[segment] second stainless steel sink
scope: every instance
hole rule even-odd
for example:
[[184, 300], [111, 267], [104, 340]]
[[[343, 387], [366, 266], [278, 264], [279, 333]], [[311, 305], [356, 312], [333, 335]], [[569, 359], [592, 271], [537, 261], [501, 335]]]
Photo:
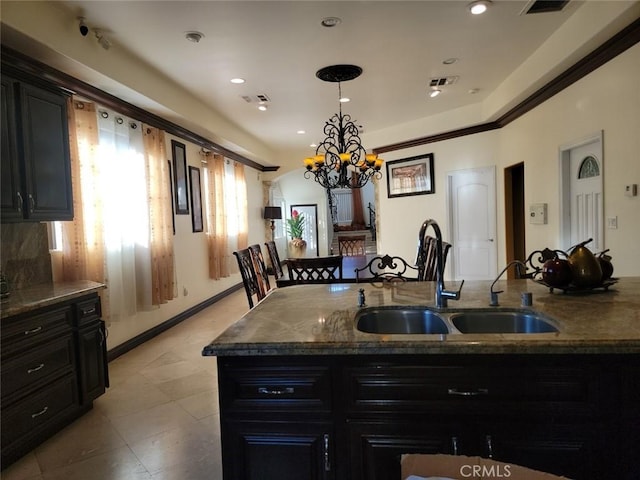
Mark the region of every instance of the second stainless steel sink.
[[412, 308], [376, 308], [361, 310], [356, 316], [356, 325], [358, 330], [368, 333], [387, 334], [448, 334], [449, 330], [446, 323], [443, 318], [434, 311], [422, 308]]
[[540, 316], [532, 312], [512, 311], [486, 311], [476, 311], [460, 313], [455, 313], [450, 316], [450, 320], [454, 327], [462, 333], [474, 333], [478, 334], [491, 333], [523, 333], [527, 334], [536, 333], [550, 333], [559, 331], [556, 327]]

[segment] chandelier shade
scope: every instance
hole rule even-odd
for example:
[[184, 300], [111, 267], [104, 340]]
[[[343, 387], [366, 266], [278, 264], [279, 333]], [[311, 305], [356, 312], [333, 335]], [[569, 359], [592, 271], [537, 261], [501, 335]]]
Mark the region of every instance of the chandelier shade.
[[[383, 162], [376, 154], [367, 153], [361, 142], [358, 126], [354, 122], [350, 115], [342, 113], [341, 103], [339, 101], [339, 113], [333, 115], [325, 124], [323, 132], [326, 138], [318, 144], [314, 156], [305, 159], [305, 178], [312, 178], [325, 189], [346, 188], [362, 188], [372, 177], [381, 178], [380, 170]], [[339, 99], [342, 98], [340, 82], [357, 78], [363, 71], [360, 67], [352, 65], [333, 65], [320, 70], [315, 74], [320, 80], [338, 83]]]

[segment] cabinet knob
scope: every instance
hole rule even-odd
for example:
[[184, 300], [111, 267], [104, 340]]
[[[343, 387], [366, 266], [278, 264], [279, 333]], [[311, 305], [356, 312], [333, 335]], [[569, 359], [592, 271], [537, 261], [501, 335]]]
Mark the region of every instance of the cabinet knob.
[[38, 371], [45, 367], [45, 365], [46, 364], [42, 363], [36, 367], [31, 368], [27, 369], [27, 373], [30, 374]]
[[459, 456], [458, 447], [458, 437], [455, 436], [451, 437], [452, 454], [457, 456], [458, 454]]
[[291, 394], [295, 393], [295, 389], [292, 387], [258, 387], [258, 394], [269, 395], [278, 395]]
[[480, 388], [473, 390], [459, 390], [455, 388], [448, 388], [448, 395], [463, 396], [473, 396], [488, 395], [489, 390], [485, 388]]
[[28, 194], [29, 203], [30, 213], [33, 213], [35, 208], [35, 200], [32, 194]]
[[485, 439], [487, 451], [487, 454], [488, 458], [493, 458], [493, 454], [492, 439], [491, 435], [486, 435]]
[[326, 472], [329, 472], [331, 469], [329, 453], [329, 434], [324, 434], [324, 450], [323, 454], [324, 458], [324, 468]]
[[18, 201], [18, 205], [17, 210], [20, 214], [22, 211], [23, 203], [23, 199], [21, 193], [18, 191], [16, 195], [17, 195]]
[[35, 418], [44, 414], [48, 411], [48, 406], [45, 406], [41, 411], [31, 414], [31, 417], [34, 418]]
[[33, 329], [29, 330], [28, 330], [23, 333], [26, 335], [28, 335], [40, 332], [42, 330], [42, 326], [39, 326]]

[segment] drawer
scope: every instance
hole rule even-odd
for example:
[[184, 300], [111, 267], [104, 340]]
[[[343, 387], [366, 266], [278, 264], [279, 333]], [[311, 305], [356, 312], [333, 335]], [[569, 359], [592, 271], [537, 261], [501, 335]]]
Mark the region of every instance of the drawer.
[[2, 410], [2, 429], [1, 434], [3, 455], [5, 449], [13, 442], [22, 438], [36, 436], [43, 430], [48, 428], [59, 420], [73, 414], [79, 409], [77, 382], [75, 375], [70, 374], [35, 394]]
[[15, 317], [10, 317], [3, 320], [1, 332], [2, 338], [2, 358], [5, 359], [14, 353], [34, 346], [57, 336], [61, 336], [72, 331], [72, 312], [71, 307], [67, 306], [38, 314]]
[[80, 327], [101, 317], [101, 306], [100, 299], [97, 295], [89, 299], [76, 303], [76, 312], [77, 326]]
[[70, 334], [40, 345], [32, 351], [20, 355], [8, 361], [2, 363], [1, 370], [2, 397], [4, 401], [13, 394], [24, 395], [25, 391], [43, 384], [74, 370], [75, 361], [73, 339]]
[[257, 411], [261, 412], [270, 411], [284, 411], [288, 412], [297, 411], [328, 412], [331, 408], [331, 379], [329, 367], [293, 366], [275, 366], [251, 368], [235, 367], [226, 368], [222, 366], [219, 373], [221, 389], [226, 393], [221, 401], [221, 410], [226, 411]]
[[467, 408], [472, 407], [474, 412], [489, 411], [538, 411], [548, 414], [550, 406], [553, 411], [563, 411], [575, 414], [587, 414], [596, 409], [598, 387], [595, 379], [579, 368], [544, 368], [498, 367], [440, 366], [396, 366], [349, 368], [345, 370], [345, 384], [347, 391], [348, 407], [350, 411], [377, 411], [448, 412], [461, 411], [468, 412]]

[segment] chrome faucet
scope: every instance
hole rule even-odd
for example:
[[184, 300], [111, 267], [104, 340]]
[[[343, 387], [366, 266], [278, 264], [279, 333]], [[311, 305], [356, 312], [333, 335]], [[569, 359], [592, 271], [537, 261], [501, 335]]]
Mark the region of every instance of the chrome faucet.
[[436, 237], [436, 269], [437, 275], [436, 282], [435, 302], [437, 308], [447, 308], [449, 299], [456, 300], [460, 299], [460, 293], [465, 280], [463, 280], [460, 286], [460, 289], [456, 291], [450, 291], [445, 289], [443, 276], [444, 274], [443, 249], [442, 244], [442, 236], [440, 228], [436, 221], [432, 219], [428, 219], [423, 224], [420, 231], [423, 235], [428, 226], [432, 226]]
[[[523, 267], [526, 272], [527, 268], [526, 264], [518, 260], [514, 260], [507, 264], [507, 265], [498, 275], [491, 285], [490, 290], [490, 306], [499, 306], [498, 295], [503, 292], [503, 290], [497, 291], [493, 290], [495, 284], [507, 270], [510, 266], [515, 265], [519, 265]], [[522, 306], [531, 306], [531, 294], [525, 291], [522, 295]]]

